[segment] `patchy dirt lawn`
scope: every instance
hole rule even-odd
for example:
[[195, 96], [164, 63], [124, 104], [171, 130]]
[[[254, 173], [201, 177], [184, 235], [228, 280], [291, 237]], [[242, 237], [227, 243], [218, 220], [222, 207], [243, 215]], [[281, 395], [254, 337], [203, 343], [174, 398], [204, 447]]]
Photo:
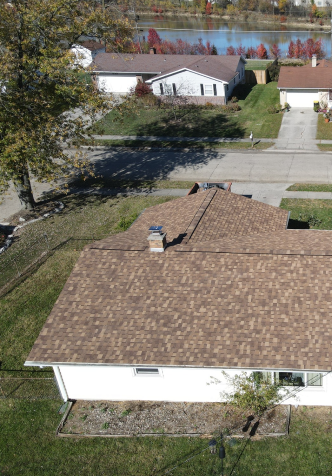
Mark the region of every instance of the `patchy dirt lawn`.
[[[198, 403], [148, 402], [137, 401], [125, 402], [111, 402], [75, 401], [61, 431], [64, 434], [91, 435], [111, 435], [125, 436], [157, 434], [180, 435], [218, 435], [221, 431], [226, 435], [248, 435], [257, 420], [248, 421], [248, 415], [222, 403]], [[256, 433], [258, 435], [285, 433], [287, 429], [287, 406], [279, 406], [265, 414], [259, 423]]]

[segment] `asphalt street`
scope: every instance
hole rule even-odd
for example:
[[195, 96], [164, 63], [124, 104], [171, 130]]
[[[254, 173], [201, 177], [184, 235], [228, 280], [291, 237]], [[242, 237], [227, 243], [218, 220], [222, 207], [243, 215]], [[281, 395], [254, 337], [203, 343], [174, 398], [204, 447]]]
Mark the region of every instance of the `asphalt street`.
[[[242, 182], [239, 193], [251, 194], [258, 190], [262, 197], [252, 197], [277, 206], [282, 197], [280, 193], [284, 191], [288, 184], [300, 182], [332, 183], [332, 153], [297, 150], [279, 150], [251, 151], [220, 150], [207, 149], [203, 150], [154, 148], [142, 150], [125, 148], [115, 148], [111, 149], [97, 148], [93, 150], [85, 150], [90, 161], [94, 163], [96, 173], [111, 178], [161, 179], [194, 181], [225, 181]], [[6, 222], [7, 218], [20, 210], [20, 203], [12, 188], [0, 205], [0, 223]], [[51, 188], [50, 184], [33, 182], [34, 198], [41, 199]]]

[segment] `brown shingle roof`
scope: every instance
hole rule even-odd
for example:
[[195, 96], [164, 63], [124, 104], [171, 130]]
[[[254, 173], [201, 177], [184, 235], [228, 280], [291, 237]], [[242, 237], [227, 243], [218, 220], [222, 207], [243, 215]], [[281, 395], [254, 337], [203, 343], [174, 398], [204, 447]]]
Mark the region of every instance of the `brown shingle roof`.
[[[213, 189], [147, 209], [128, 231], [89, 246], [85, 248], [43, 328], [27, 360], [38, 363], [70, 363], [172, 365], [179, 366], [324, 370], [331, 370], [332, 352], [331, 347], [332, 325], [331, 312], [332, 280], [330, 270], [332, 264], [330, 232], [313, 230], [285, 230], [288, 214], [282, 210], [219, 190]], [[169, 246], [164, 253], [152, 253], [145, 248], [149, 225], [164, 225], [168, 239], [176, 246]], [[212, 234], [204, 234], [204, 226], [214, 229]], [[246, 218], [246, 211], [257, 223], [253, 225]], [[180, 235], [185, 235], [181, 245], [175, 241]], [[271, 230], [266, 231], [266, 220], [270, 222]], [[244, 235], [240, 223], [248, 231]], [[319, 250], [328, 256], [319, 256]], [[232, 202], [235, 210], [231, 214]], [[129, 250], [132, 245], [137, 251]], [[251, 206], [255, 212], [250, 215]], [[223, 214], [228, 220], [221, 220]]]
[[241, 57], [239, 56], [212, 56], [189, 55], [133, 54], [100, 53], [95, 59], [91, 66], [93, 70], [98, 72], [127, 73], [148, 73], [157, 75], [170, 73], [185, 68], [228, 82], [235, 76], [237, 67]]
[[317, 67], [312, 67], [311, 63], [307, 65], [294, 67], [284, 66], [281, 67], [278, 83], [278, 88], [286, 89], [289, 88], [299, 88], [303, 89], [307, 88], [322, 89], [332, 89], [332, 62], [325, 60], [317, 60]]

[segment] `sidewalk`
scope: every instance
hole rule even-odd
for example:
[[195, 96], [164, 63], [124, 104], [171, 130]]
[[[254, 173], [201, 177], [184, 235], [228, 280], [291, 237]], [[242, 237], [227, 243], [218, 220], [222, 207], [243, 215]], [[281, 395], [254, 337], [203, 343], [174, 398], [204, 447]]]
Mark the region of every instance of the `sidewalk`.
[[[279, 207], [282, 199], [283, 198], [316, 199], [332, 199], [332, 192], [299, 192], [285, 191], [291, 185], [288, 183], [257, 183], [233, 182], [232, 187], [232, 192], [238, 194], [247, 196], [260, 202]], [[153, 196], [167, 196], [182, 197], [187, 195], [189, 189], [154, 189], [150, 190], [134, 189], [104, 189], [96, 190], [95, 188], [85, 189], [72, 188], [69, 193], [78, 193], [90, 195], [114, 196], [118, 195], [125, 196], [133, 196], [137, 195], [144, 196], [148, 195]], [[11, 202], [8, 200], [0, 204], [0, 224], [6, 224], [9, 218], [13, 213], [17, 213], [20, 209], [16, 202]]]
[[[92, 137], [97, 140], [114, 140], [135, 141], [149, 141], [153, 142], [155, 141], [184, 142], [195, 142], [228, 143], [235, 143], [239, 142], [246, 143], [251, 143], [250, 138], [228, 138], [224, 137], [222, 138], [200, 137], [181, 137], [159, 136], [133, 136], [111, 135], [93, 135]], [[306, 138], [298, 140], [294, 139], [294, 140], [287, 139], [287, 144], [286, 143], [286, 139], [272, 138], [254, 138], [254, 142], [261, 142], [266, 143], [273, 142], [277, 145], [272, 147], [279, 150], [286, 149], [289, 144], [293, 150], [298, 148], [305, 150], [302, 146], [304, 144], [308, 146], [307, 150], [313, 150], [312, 146], [319, 144], [332, 144], [332, 140], [322, 140]]]

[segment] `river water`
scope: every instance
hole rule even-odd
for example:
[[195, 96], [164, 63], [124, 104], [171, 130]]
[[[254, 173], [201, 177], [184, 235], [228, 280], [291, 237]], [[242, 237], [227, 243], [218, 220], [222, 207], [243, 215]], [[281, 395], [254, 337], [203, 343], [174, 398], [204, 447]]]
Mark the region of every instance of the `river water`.
[[202, 38], [203, 42], [209, 41], [216, 46], [219, 54], [226, 54], [227, 47], [231, 45], [235, 47], [241, 44], [245, 47], [256, 47], [262, 42], [268, 50], [275, 43], [279, 45], [283, 55], [286, 56], [288, 45], [292, 39], [294, 41], [299, 38], [303, 41], [309, 38], [313, 38], [316, 42], [320, 37], [327, 57], [331, 58], [331, 32], [323, 31], [305, 31], [291, 27], [288, 28], [280, 23], [272, 24], [227, 21], [219, 19], [209, 18], [195, 18], [191, 17], [186, 19], [181, 17], [173, 18], [158, 16], [149, 17], [142, 16], [138, 26], [140, 30], [144, 30], [139, 33], [147, 38], [149, 28], [153, 28], [157, 30], [161, 38], [173, 41], [179, 38], [191, 42], [197, 42], [198, 38]]

